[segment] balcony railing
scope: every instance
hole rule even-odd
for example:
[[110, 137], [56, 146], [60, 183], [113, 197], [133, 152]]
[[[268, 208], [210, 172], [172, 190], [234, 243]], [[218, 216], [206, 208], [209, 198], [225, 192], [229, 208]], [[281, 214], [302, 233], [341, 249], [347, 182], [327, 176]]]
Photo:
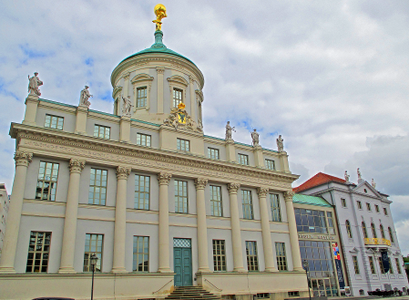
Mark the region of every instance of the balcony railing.
[[390, 240], [382, 238], [365, 238], [364, 241], [365, 245], [384, 245], [391, 246], [391, 244]]

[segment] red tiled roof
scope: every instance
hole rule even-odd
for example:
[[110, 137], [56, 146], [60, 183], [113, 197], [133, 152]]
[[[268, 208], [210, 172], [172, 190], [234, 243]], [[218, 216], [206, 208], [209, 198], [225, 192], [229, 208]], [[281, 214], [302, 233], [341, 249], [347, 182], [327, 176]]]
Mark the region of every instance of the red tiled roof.
[[320, 172], [299, 186], [295, 188], [292, 190], [296, 193], [318, 186], [325, 183], [332, 182], [346, 183], [347, 182], [343, 179], [336, 177]]

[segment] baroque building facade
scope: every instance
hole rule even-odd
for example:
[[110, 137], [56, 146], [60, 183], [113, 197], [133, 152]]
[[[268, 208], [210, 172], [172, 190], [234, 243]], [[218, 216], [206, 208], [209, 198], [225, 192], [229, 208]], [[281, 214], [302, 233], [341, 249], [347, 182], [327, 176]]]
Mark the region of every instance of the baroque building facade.
[[[338, 178], [324, 173], [318, 173], [294, 190], [297, 193], [322, 197], [335, 208], [341, 242], [341, 252], [345, 266], [345, 281], [350, 285], [346, 287], [347, 295], [349, 290], [353, 296], [367, 295], [370, 291], [381, 290], [390, 290], [395, 289], [406, 292], [408, 287], [407, 277], [404, 268], [404, 263], [396, 233], [390, 208], [392, 202], [387, 195], [377, 190], [375, 182], [370, 183], [363, 179], [358, 168], [358, 184], [349, 181], [349, 176], [345, 173], [345, 179]], [[386, 269], [389, 264], [389, 271]]]
[[254, 296], [275, 299], [307, 294], [307, 280], [302, 266], [293, 203], [292, 182], [299, 177], [289, 172], [287, 152], [265, 149], [256, 143], [252, 146], [239, 143], [230, 138], [222, 139], [203, 135], [202, 114], [204, 76], [192, 61], [169, 49], [162, 42], [163, 32], [157, 29], [153, 46], [122, 60], [112, 73], [111, 80], [113, 88], [114, 114], [89, 109], [87, 86], [82, 92], [80, 106], [74, 106], [42, 98], [33, 92], [26, 98], [26, 112], [23, 122], [11, 124], [10, 134], [16, 141], [15, 163], [16, 169], [10, 206], [8, 228], [0, 264], [0, 299], [29, 299], [40, 296], [65, 296], [81, 299], [88, 298], [90, 286], [90, 255], [94, 252], [98, 257], [94, 298], [113, 299], [147, 299], [164, 298], [177, 286], [200, 285], [216, 294], [237, 299], [250, 299]]

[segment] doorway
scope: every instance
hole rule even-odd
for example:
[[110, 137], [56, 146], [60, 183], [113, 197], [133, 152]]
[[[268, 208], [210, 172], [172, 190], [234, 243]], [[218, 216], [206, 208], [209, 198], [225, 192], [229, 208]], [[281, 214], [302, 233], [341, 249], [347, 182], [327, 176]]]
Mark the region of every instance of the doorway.
[[191, 243], [191, 239], [174, 238], [173, 242], [174, 250], [174, 272], [176, 273], [174, 277], [174, 286], [192, 286], [192, 266]]

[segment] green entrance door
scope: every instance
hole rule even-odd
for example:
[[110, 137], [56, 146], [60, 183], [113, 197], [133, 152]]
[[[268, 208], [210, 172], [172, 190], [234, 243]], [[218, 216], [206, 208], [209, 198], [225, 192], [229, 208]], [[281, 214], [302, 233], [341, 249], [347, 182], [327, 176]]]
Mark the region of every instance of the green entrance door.
[[174, 278], [175, 286], [192, 286], [192, 270], [191, 247], [191, 239], [178, 239], [174, 238], [174, 272], [176, 273]]

